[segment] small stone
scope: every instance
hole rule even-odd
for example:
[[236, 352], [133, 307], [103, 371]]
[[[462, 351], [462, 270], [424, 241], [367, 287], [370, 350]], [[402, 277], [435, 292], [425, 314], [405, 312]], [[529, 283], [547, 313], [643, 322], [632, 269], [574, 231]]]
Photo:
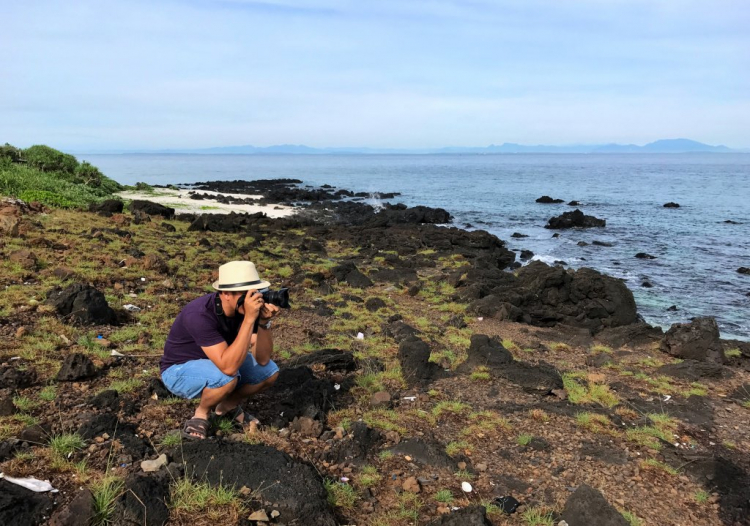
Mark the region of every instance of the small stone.
[[140, 465], [142, 470], [145, 472], [155, 472], [159, 470], [161, 466], [165, 466], [168, 462], [166, 454], [161, 454], [157, 459], [153, 460], [148, 460], [142, 461]]
[[561, 520], [557, 525], [558, 526], [569, 526], [568, 524], [565, 520]]
[[270, 521], [265, 511], [261, 509], [252, 513], [248, 518], [250, 520], [258, 521], [262, 522], [266, 522]]
[[487, 464], [483, 463], [478, 463], [480, 464], [476, 464], [477, 471], [484, 472], [487, 470]]
[[446, 514], [450, 513], [450, 508], [444, 505], [442, 505], [437, 508], [437, 512], [440, 514]]
[[370, 405], [373, 407], [387, 407], [391, 402], [391, 394], [385, 391], [381, 391], [376, 393], [371, 396], [370, 401]]
[[457, 465], [458, 469], [461, 470], [465, 470], [467, 466], [466, 462], [458, 462]]
[[410, 462], [412, 459], [412, 457], [407, 455], [403, 458], [405, 458], [405, 460]]
[[106, 440], [101, 436], [99, 436], [94, 439], [97, 444], [100, 444], [104, 442]]
[[412, 493], [417, 494], [421, 492], [421, 488], [419, 483], [416, 477], [412, 476], [407, 478], [402, 485], [403, 490]]
[[277, 510], [272, 510], [271, 514], [271, 518], [274, 519], [278, 518], [281, 515], [279, 511]]
[[15, 335], [17, 339], [19, 339], [23, 337], [26, 334], [27, 330], [24, 326], [22, 326], [18, 328]]
[[108, 433], [104, 433], [100, 436], [102, 436], [102, 438], [106, 440], [110, 438], [110, 435]]
[[239, 490], [240, 495], [244, 496], [248, 496], [252, 494], [252, 490], [246, 486], [242, 486]]
[[345, 432], [344, 428], [340, 426], [335, 428], [335, 439], [340, 440], [344, 438]]

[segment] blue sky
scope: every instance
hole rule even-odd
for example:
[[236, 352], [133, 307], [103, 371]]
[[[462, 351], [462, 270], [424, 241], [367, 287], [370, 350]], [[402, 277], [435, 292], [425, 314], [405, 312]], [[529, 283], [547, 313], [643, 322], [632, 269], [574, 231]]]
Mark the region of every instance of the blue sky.
[[745, 0], [535, 0], [515, 1], [383, 0], [153, 1], [0, 1], [0, 141], [25, 146], [39, 142], [74, 151], [138, 148], [182, 148], [251, 144], [260, 146], [287, 143], [327, 146], [413, 147], [476, 146], [514, 142], [529, 144], [644, 143], [663, 138], [686, 137], [708, 143], [750, 147], [750, 3]]

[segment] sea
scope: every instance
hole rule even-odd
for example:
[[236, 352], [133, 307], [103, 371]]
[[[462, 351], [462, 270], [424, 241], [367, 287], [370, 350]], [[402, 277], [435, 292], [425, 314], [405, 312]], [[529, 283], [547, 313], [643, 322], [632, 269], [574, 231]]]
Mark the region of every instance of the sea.
[[[444, 208], [453, 215], [455, 227], [488, 230], [506, 242], [509, 249], [533, 251], [533, 259], [551, 264], [562, 260], [571, 268], [589, 267], [624, 280], [635, 296], [639, 312], [649, 323], [665, 327], [700, 316], [716, 316], [723, 337], [750, 341], [750, 276], [737, 273], [738, 267], [750, 267], [750, 154], [691, 154], [530, 154], [472, 155], [165, 155], [159, 154], [79, 155], [122, 184], [172, 184], [216, 180], [295, 178], [312, 187], [327, 184], [357, 192], [398, 192], [402, 194], [388, 202]], [[559, 230], [560, 237], [544, 227], [550, 217], [575, 209], [566, 203], [577, 200], [583, 212], [606, 220], [606, 228]], [[564, 200], [564, 204], [541, 204], [534, 202], [542, 195]], [[637, 253], [647, 253], [656, 259], [636, 259]], [[680, 208], [664, 208], [666, 202], [677, 202]], [[596, 240], [613, 246], [592, 245]], [[516, 232], [529, 237], [512, 238]], [[372, 205], [383, 204], [371, 197]]]

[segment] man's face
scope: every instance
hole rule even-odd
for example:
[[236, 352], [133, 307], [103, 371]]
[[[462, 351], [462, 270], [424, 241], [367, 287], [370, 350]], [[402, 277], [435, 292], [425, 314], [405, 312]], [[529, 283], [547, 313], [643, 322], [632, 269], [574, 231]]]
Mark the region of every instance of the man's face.
[[237, 314], [244, 315], [244, 307], [240, 307], [237, 311], [237, 302], [239, 299], [246, 292], [240, 291], [238, 292], [223, 292], [221, 293], [224, 299], [223, 303], [223, 307], [224, 313], [227, 317], [233, 317]]

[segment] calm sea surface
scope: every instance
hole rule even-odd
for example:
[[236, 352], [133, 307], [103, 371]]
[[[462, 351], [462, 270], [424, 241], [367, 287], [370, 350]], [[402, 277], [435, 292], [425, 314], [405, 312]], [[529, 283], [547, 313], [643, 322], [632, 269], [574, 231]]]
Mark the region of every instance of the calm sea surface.
[[[697, 316], [716, 315], [724, 338], [750, 339], [750, 277], [737, 273], [738, 266], [750, 267], [750, 154], [619, 155], [531, 154], [527, 155], [361, 155], [289, 156], [209, 155], [80, 155], [117, 181], [128, 185], [140, 181], [154, 184], [187, 183], [210, 180], [297, 178], [311, 185], [329, 184], [354, 191], [402, 193], [392, 202], [445, 208], [454, 215], [456, 226], [486, 229], [506, 241], [510, 249], [530, 249], [542, 262], [564, 261], [574, 268], [587, 266], [624, 279], [634, 293], [640, 312], [650, 323], [665, 326]], [[607, 220], [607, 228], [561, 231], [560, 238], [552, 238], [553, 231], [542, 228], [551, 216], [574, 209], [566, 205], [542, 205], [534, 202], [541, 195], [582, 202], [582, 211]], [[641, 251], [657, 257], [646, 261], [633, 257]], [[670, 200], [682, 205], [677, 209], [662, 208]], [[610, 247], [589, 245], [595, 240], [614, 244]], [[530, 237], [518, 240], [509, 237], [517, 231]], [[666, 310], [676, 304], [677, 312]], [[727, 224], [726, 219], [742, 224]]]

